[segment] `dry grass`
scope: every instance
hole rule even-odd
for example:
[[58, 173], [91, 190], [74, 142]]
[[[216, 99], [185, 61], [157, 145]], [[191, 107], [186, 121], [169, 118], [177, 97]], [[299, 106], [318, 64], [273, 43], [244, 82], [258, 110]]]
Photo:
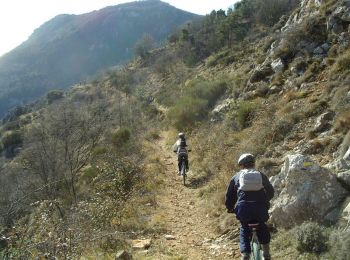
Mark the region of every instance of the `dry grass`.
[[350, 67], [350, 49], [343, 54], [341, 55], [337, 58], [332, 70], [334, 71], [332, 72], [344, 72], [349, 71]]
[[342, 133], [346, 134], [349, 131], [350, 127], [350, 114], [348, 110], [340, 113], [336, 118], [334, 125], [334, 131], [337, 133]]

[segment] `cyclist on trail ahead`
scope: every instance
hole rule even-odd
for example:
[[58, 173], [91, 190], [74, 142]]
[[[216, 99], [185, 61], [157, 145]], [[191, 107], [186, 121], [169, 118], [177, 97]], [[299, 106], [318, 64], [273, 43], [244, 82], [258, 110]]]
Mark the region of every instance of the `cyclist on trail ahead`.
[[181, 158], [185, 158], [186, 169], [188, 172], [189, 168], [188, 157], [188, 153], [190, 150], [189, 148], [188, 150], [188, 145], [186, 141], [184, 133], [179, 133], [178, 135], [179, 139], [177, 140], [173, 146], [173, 152], [177, 153], [178, 159], [178, 175], [181, 175]]
[[265, 260], [270, 260], [271, 258], [269, 250], [270, 234], [265, 222], [269, 219], [268, 210], [270, 205], [269, 201], [274, 197], [274, 190], [266, 175], [260, 172], [255, 169], [255, 159], [252, 154], [246, 153], [248, 154], [243, 154], [239, 157], [238, 164], [240, 166], [241, 170], [233, 176], [226, 193], [225, 205], [229, 213], [235, 213], [237, 218], [241, 222], [240, 235], [240, 250], [242, 254], [242, 260], [246, 260], [250, 259], [251, 249], [250, 244], [251, 230], [248, 224], [259, 223], [259, 228], [257, 231], [258, 240], [262, 246], [263, 252], [263, 256]]

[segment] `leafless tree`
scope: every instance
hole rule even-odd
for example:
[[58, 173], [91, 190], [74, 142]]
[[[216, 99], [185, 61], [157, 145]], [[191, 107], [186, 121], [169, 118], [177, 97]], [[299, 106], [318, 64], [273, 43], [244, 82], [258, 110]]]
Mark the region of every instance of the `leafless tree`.
[[54, 200], [66, 193], [70, 194], [71, 198], [76, 202], [77, 198], [76, 184], [78, 179], [78, 175], [82, 168], [86, 166], [104, 130], [104, 123], [105, 114], [102, 108], [96, 109], [82, 105], [76, 106], [65, 103], [61, 103], [52, 107], [48, 111], [44, 112], [40, 119], [35, 122], [27, 132], [25, 140], [25, 150], [23, 153], [22, 165], [33, 174], [39, 176], [46, 195], [48, 199]]

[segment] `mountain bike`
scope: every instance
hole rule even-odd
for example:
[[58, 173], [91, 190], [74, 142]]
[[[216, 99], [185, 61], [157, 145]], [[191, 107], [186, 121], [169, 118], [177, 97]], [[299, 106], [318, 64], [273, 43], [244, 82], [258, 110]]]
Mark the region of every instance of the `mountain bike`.
[[186, 184], [187, 171], [186, 164], [186, 158], [185, 156], [181, 156], [181, 168], [180, 172], [182, 176], [183, 182], [184, 187]]
[[257, 235], [257, 231], [259, 228], [259, 223], [255, 223], [253, 224], [248, 224], [249, 227], [252, 233], [252, 236], [250, 242], [251, 250], [251, 255], [250, 259], [253, 260], [261, 260], [263, 259], [262, 254], [261, 244], [259, 243]]

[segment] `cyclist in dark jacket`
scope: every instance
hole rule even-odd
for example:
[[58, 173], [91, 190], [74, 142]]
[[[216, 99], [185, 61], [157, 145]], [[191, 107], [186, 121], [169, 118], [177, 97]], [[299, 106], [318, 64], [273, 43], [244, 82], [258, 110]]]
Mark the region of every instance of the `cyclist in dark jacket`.
[[186, 167], [187, 172], [189, 170], [188, 153], [190, 151], [190, 147], [189, 149], [184, 133], [179, 133], [178, 135], [179, 139], [177, 140], [173, 146], [173, 152], [175, 152], [177, 154], [178, 158], [178, 173], [180, 176], [181, 172], [181, 166], [182, 158], [184, 158], [186, 166]]
[[269, 219], [268, 211], [270, 202], [274, 195], [274, 190], [266, 175], [254, 169], [255, 165], [255, 159], [253, 155], [249, 154], [244, 154], [239, 157], [238, 163], [241, 169], [236, 175], [232, 178], [226, 193], [225, 205], [229, 213], [235, 213], [237, 218], [241, 222], [240, 235], [240, 248], [243, 260], [249, 259], [251, 251], [250, 243], [251, 231], [248, 224], [259, 223], [259, 228], [257, 232], [258, 239], [263, 249], [263, 255], [266, 260], [271, 259], [269, 250], [270, 234], [265, 222]]

